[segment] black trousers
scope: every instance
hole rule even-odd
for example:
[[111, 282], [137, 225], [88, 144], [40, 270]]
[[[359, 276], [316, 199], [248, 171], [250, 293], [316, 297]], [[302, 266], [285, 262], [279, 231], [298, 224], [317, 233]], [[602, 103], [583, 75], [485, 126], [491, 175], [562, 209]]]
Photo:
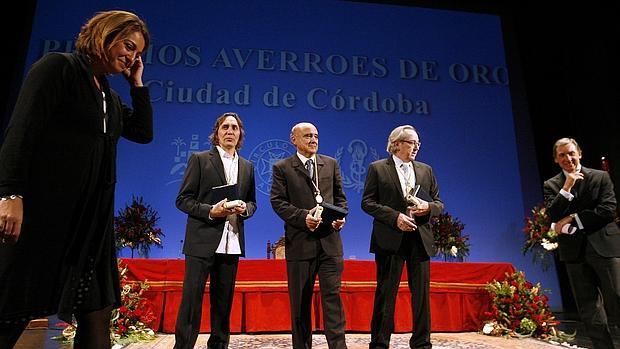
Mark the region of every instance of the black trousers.
[[401, 278], [403, 267], [406, 263], [408, 277], [408, 286], [411, 293], [411, 298], [413, 321], [412, 336], [409, 343], [411, 348], [423, 348], [428, 349], [432, 347], [430, 339], [431, 322], [430, 311], [430, 259], [424, 250], [419, 236], [413, 237], [414, 232], [406, 234], [398, 253], [389, 255], [375, 254], [377, 281], [371, 324], [371, 339], [370, 348], [389, 348], [390, 337], [394, 330], [394, 313], [397, 294]]
[[345, 317], [340, 295], [341, 276], [344, 266], [342, 256], [335, 257], [326, 255], [322, 250], [318, 257], [310, 260], [294, 261], [287, 261], [288, 288], [290, 301], [293, 345], [293, 349], [310, 349], [312, 345], [312, 336], [311, 309], [313, 290], [316, 277], [319, 277], [321, 300], [324, 318], [325, 335], [330, 349], [346, 349], [345, 334]]
[[228, 348], [230, 333], [230, 314], [232, 306], [237, 268], [239, 259], [238, 255], [215, 254], [206, 258], [186, 255], [185, 262], [185, 272], [181, 302], [175, 328], [175, 349], [193, 349], [200, 331], [202, 304], [207, 278], [211, 281], [209, 290], [210, 302], [211, 331], [207, 346], [209, 348]]
[[620, 258], [608, 258], [600, 256], [587, 242], [582, 257], [576, 262], [566, 262], [566, 269], [579, 313], [588, 335], [592, 339], [594, 349], [615, 349], [608, 325], [608, 318], [618, 318], [618, 314], [607, 314], [605, 308], [603, 300], [603, 292], [607, 294], [606, 301], [616, 302], [615, 306], [611, 305], [607, 309], [617, 309], [620, 304]]

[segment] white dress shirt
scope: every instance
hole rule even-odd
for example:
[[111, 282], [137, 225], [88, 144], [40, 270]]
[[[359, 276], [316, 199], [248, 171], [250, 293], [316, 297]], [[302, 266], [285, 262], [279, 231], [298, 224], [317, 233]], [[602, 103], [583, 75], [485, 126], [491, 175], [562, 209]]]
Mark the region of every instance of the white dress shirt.
[[[399, 180], [403, 194], [406, 198], [407, 193], [407, 189], [411, 189], [415, 187], [416, 178], [415, 177], [415, 173], [411, 161], [406, 163], [396, 156], [392, 155], [393, 159], [395, 163], [396, 170], [398, 174]], [[403, 166], [408, 168], [408, 170], [404, 169]]]
[[[238, 233], [235, 231], [237, 216], [235, 214], [227, 216], [221, 240], [216, 250], [216, 253], [225, 254], [241, 254], [241, 250]], [[232, 155], [228, 154], [224, 149], [219, 146], [216, 146], [223, 164], [227, 184], [236, 184], [238, 175], [238, 155], [236, 152]]]

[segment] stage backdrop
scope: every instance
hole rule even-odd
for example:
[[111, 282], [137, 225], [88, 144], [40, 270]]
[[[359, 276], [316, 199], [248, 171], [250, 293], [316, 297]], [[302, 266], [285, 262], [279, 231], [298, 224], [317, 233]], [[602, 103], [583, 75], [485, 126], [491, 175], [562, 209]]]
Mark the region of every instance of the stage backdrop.
[[[136, 12], [147, 21], [152, 33], [152, 47], [142, 56], [146, 65], [144, 81], [150, 87], [155, 114], [155, 140], [147, 146], [121, 141], [118, 160], [117, 210], [139, 194], [161, 214], [159, 225], [165, 233], [163, 249], [153, 248], [150, 257], [181, 258], [181, 242], [184, 238], [186, 216], [175, 208], [175, 200], [189, 154], [211, 148], [208, 137], [216, 117], [227, 110], [239, 113], [244, 120], [247, 138], [240, 153], [255, 164], [258, 211], [246, 224], [247, 258], [265, 258], [267, 240], [276, 241], [284, 234], [283, 223], [270, 208], [269, 197], [272, 164], [296, 151], [289, 141], [290, 128], [299, 121], [310, 121], [319, 128], [321, 152], [339, 160], [350, 210], [343, 236], [345, 259], [373, 259], [368, 249], [372, 219], [359, 208], [368, 164], [386, 156], [386, 138], [397, 125], [410, 124], [417, 128], [422, 144], [418, 160], [433, 166], [447, 211], [465, 223], [465, 232], [471, 236], [471, 261], [507, 261], [526, 271], [533, 281], [543, 281], [543, 286], [557, 291], [555, 273], [543, 273], [520, 253], [524, 215], [542, 197], [533, 156], [530, 131], [514, 125], [528, 124], [513, 114], [518, 76], [512, 76], [507, 61], [501, 18], [496, 15], [391, 5], [337, 1], [115, 1], [39, 0], [30, 43], [27, 67], [48, 51], [72, 51], [78, 29], [94, 12], [111, 9], [124, 9]], [[113, 77], [112, 84], [129, 101], [126, 85], [121, 77]], [[552, 295], [552, 305], [558, 305], [560, 300]]]

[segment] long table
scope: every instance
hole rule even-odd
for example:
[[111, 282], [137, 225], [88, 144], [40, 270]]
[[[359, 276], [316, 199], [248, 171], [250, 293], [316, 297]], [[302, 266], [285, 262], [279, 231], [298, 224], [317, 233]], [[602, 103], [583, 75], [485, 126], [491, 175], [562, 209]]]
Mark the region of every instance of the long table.
[[[483, 312], [489, 309], [490, 301], [484, 286], [488, 281], [505, 279], [505, 274], [516, 271], [510, 263], [431, 262], [431, 315], [433, 331], [447, 332], [475, 331], [480, 329], [483, 320]], [[286, 262], [282, 260], [240, 260], [231, 318], [231, 331], [235, 333], [286, 332], [291, 331], [286, 275]], [[184, 259], [122, 259], [128, 267], [127, 282], [147, 281], [150, 287], [144, 296], [151, 301], [157, 318], [153, 328], [158, 332], [173, 333], [181, 296], [184, 271]], [[357, 260], [346, 260], [342, 280], [341, 295], [345, 310], [347, 332], [369, 332], [375, 288], [375, 261]], [[411, 306], [411, 295], [407, 288], [406, 275], [404, 270], [397, 298], [395, 317], [395, 332], [410, 332], [412, 327]], [[323, 328], [323, 318], [320, 303], [320, 294], [317, 280], [313, 299], [312, 314], [315, 331]], [[209, 332], [210, 326], [208, 284], [203, 302], [201, 332]]]

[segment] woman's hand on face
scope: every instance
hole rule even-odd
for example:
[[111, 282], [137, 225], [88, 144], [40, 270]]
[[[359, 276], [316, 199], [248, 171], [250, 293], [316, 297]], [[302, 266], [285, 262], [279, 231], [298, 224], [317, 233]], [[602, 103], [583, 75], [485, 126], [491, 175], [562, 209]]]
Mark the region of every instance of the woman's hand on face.
[[122, 73], [127, 80], [133, 87], [139, 87], [143, 86], [142, 80], [142, 76], [144, 69], [144, 65], [142, 61], [141, 56], [137, 56], [132, 65], [132, 66], [126, 69]]

